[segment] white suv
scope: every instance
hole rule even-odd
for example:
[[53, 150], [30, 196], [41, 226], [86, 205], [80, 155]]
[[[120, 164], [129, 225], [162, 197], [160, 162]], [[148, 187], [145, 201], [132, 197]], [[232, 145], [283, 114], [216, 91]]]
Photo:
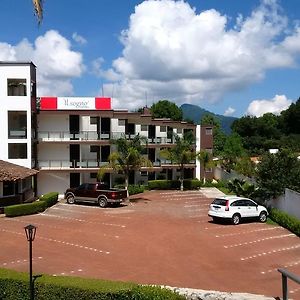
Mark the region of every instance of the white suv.
[[238, 225], [242, 218], [258, 218], [260, 222], [266, 222], [268, 214], [267, 209], [263, 206], [259, 205], [255, 202], [253, 200], [241, 197], [233, 196], [223, 196], [225, 197], [216, 198], [211, 204], [209, 209], [208, 216], [212, 217], [213, 221], [217, 221], [219, 219], [230, 219], [234, 225]]

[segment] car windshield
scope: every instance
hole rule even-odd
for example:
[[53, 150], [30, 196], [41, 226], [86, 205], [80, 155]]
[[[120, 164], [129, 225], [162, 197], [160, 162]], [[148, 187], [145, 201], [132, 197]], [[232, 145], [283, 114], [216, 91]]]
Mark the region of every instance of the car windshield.
[[226, 206], [226, 204], [227, 200], [225, 199], [220, 199], [216, 198], [212, 203], [213, 204], [224, 206]]

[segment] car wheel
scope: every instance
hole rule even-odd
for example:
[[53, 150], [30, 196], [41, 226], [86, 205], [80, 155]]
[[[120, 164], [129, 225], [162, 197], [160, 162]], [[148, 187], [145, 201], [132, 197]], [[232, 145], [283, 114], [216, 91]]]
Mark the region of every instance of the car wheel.
[[240, 216], [239, 214], [234, 214], [232, 217], [232, 222], [234, 225], [238, 225], [240, 222], [241, 217]]
[[107, 205], [107, 200], [104, 198], [100, 198], [98, 202], [100, 207], [103, 208], [105, 208]]
[[259, 221], [263, 223], [267, 221], [267, 213], [264, 211], [260, 213], [259, 217]]
[[218, 218], [216, 217], [212, 217], [213, 222], [216, 223], [218, 222]]
[[67, 198], [67, 203], [70, 204], [74, 204], [75, 203], [75, 199], [74, 195], [70, 194], [72, 195], [68, 195]]

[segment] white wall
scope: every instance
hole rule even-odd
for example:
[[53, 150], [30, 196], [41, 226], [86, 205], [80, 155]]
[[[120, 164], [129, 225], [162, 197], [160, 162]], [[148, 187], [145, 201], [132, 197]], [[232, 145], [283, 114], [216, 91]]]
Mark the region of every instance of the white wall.
[[38, 144], [38, 159], [39, 161], [52, 160], [69, 160], [69, 146], [68, 144], [60, 143], [55, 143], [57, 144], [51, 143], [42, 143]]
[[[201, 149], [201, 125], [197, 125], [196, 130], [196, 152], [199, 152]], [[201, 178], [201, 167], [200, 162], [197, 158], [196, 161], [196, 178], [200, 180]]]
[[69, 117], [66, 113], [66, 115], [62, 115], [56, 114], [58, 115], [53, 115], [39, 114], [38, 117], [38, 130], [39, 132], [43, 131], [50, 132], [58, 132], [69, 131]]
[[38, 188], [37, 192], [38, 196], [51, 192], [58, 192], [62, 195], [69, 186], [70, 177], [69, 172], [48, 172], [40, 171], [37, 176], [38, 184]]
[[[0, 65], [0, 97], [1, 101], [0, 118], [1, 122], [0, 139], [0, 159], [1, 159], [26, 167], [31, 168], [32, 164], [31, 153], [31, 90], [30, 64], [26, 65]], [[27, 139], [8, 139], [8, 111], [27, 111]], [[8, 96], [7, 87], [7, 78], [14, 79], [26, 79], [27, 96]], [[8, 143], [27, 143], [27, 159], [8, 159]]]

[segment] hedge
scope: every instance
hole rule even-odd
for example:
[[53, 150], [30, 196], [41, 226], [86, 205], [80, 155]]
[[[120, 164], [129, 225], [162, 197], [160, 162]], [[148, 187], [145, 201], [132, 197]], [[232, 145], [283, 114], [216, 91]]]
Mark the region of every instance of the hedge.
[[288, 214], [275, 208], [272, 208], [270, 211], [269, 217], [275, 222], [284, 227], [295, 234], [300, 237], [300, 220], [295, 217]]
[[[174, 189], [180, 189], [180, 181], [178, 180], [150, 180], [152, 181], [148, 181], [148, 185], [149, 189], [165, 190]], [[195, 179], [186, 179], [183, 181], [183, 185], [184, 189], [192, 190], [201, 188], [201, 183], [199, 180]]]
[[[40, 300], [65, 300], [70, 299], [93, 300], [121, 300], [125, 299], [148, 300], [152, 299], [155, 300], [183, 300], [185, 298], [169, 290], [153, 286], [143, 286], [132, 283], [124, 282], [117, 282], [102, 280], [78, 278], [79, 277], [64, 277], [60, 276], [56, 277], [47, 275], [43, 275], [35, 281], [35, 299]], [[4, 269], [0, 269], [0, 299], [13, 300], [17, 300], [21, 299], [25, 300], [29, 300], [29, 293], [28, 274]]]
[[15, 205], [8, 206], [4, 208], [4, 212], [7, 217], [13, 217], [27, 215], [33, 214], [37, 213], [42, 212], [46, 209], [46, 202], [42, 201], [35, 201], [37, 202], [23, 204]]
[[52, 192], [42, 196], [39, 201], [37, 201], [30, 203], [14, 205], [8, 206], [4, 208], [4, 212], [7, 217], [13, 217], [27, 215], [35, 214], [41, 212], [42, 212], [47, 208], [57, 203], [58, 199], [58, 193], [56, 192]]
[[129, 195], [133, 195], [141, 193], [143, 193], [145, 189], [146, 188], [142, 185], [129, 185], [128, 187], [128, 191]]

